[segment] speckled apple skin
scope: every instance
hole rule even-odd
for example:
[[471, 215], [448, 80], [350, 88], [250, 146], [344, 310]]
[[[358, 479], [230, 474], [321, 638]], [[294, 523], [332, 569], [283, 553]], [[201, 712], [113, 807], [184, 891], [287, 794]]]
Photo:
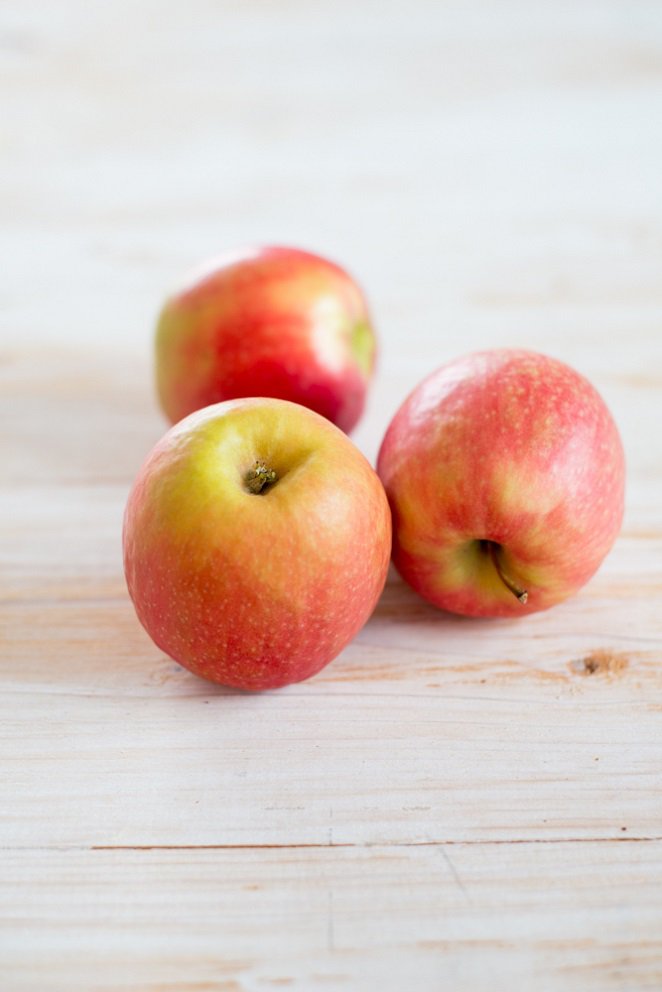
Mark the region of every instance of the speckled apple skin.
[[[623, 520], [625, 471], [624, 452], [616, 425], [598, 392], [583, 376], [556, 359], [524, 350], [499, 349], [472, 354], [443, 366], [420, 384], [397, 411], [385, 435], [378, 458], [378, 469], [393, 512], [394, 541], [393, 560], [400, 574], [422, 596], [440, 608], [465, 615], [515, 617], [545, 609], [576, 593], [592, 576], [612, 546]], [[503, 570], [529, 593], [524, 606], [501, 581], [480, 540], [498, 543]]]
[[[349, 439], [326, 419], [300, 406], [273, 399], [246, 399], [223, 403], [195, 413], [173, 427], [152, 450], [134, 483], [125, 511], [123, 541], [126, 582], [139, 619], [156, 644], [179, 663], [201, 677], [230, 686], [253, 690], [274, 688], [305, 679], [319, 671], [347, 645], [369, 618], [384, 586], [391, 550], [391, 517], [383, 486], [371, 466]], [[248, 492], [243, 480], [257, 460], [273, 468], [280, 478], [262, 494]]]
[[376, 341], [365, 298], [356, 283], [344, 270], [326, 259], [298, 249], [277, 246], [251, 249], [220, 258], [167, 301], [158, 320], [156, 335], [156, 367], [158, 396], [166, 416], [174, 423], [195, 410], [220, 401], [247, 396], [277, 397], [304, 405], [326, 417], [347, 433], [354, 427], [362, 413], [375, 361]]

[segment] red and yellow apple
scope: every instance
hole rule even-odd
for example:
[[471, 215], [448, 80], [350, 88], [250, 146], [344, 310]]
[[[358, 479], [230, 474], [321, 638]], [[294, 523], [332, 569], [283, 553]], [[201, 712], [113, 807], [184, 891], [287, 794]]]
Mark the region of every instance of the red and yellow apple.
[[625, 468], [623, 448], [616, 425], [600, 395], [584, 377], [558, 360], [528, 351], [503, 349], [481, 352], [456, 360], [436, 371], [413, 391], [393, 418], [379, 451], [378, 468], [393, 512], [394, 563], [405, 580], [428, 601], [445, 610], [472, 616], [518, 616], [550, 607], [575, 593], [594, 574], [619, 533], [623, 513]]
[[266, 396], [289, 400], [313, 409], [349, 433], [362, 413], [375, 359], [375, 338], [365, 299], [353, 278], [332, 262], [305, 251], [282, 247], [262, 247], [222, 258], [168, 299], [160, 315], [156, 333], [156, 368], [158, 393], [163, 410], [172, 423], [198, 409], [220, 401], [247, 396]]
[[282, 400], [249, 398], [206, 407], [175, 425], [151, 451], [132, 488], [125, 512], [123, 540], [126, 581], [139, 619], [158, 647], [198, 676], [226, 685], [253, 690], [278, 687], [310, 677], [334, 658], [366, 623], [384, 586], [391, 550], [391, 517], [384, 490], [374, 470], [346, 435], [324, 418], [303, 407]]

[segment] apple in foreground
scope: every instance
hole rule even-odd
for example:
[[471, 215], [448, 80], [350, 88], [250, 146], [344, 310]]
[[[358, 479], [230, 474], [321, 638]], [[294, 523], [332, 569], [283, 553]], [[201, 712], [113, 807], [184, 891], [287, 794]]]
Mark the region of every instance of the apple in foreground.
[[354, 280], [334, 263], [305, 251], [283, 247], [261, 247], [221, 258], [168, 299], [159, 317], [156, 334], [156, 366], [158, 394], [165, 414], [173, 423], [197, 409], [224, 400], [246, 396], [268, 396], [296, 402], [313, 409], [349, 433], [362, 413], [375, 359], [375, 337], [365, 299]]
[[391, 517], [380, 478], [352, 442], [328, 420], [298, 405], [274, 399], [248, 398], [204, 408], [175, 425], [152, 450], [137, 477], [126, 505], [123, 536], [125, 576], [138, 618], [159, 648], [197, 675], [225, 685], [254, 690], [273, 688], [310, 677], [335, 658], [367, 621], [384, 586], [391, 550]]
[[512, 617], [545, 609], [574, 594], [595, 572], [619, 533], [623, 513], [625, 469], [623, 447], [615, 424], [602, 398], [585, 378], [558, 360], [530, 351], [503, 349], [476, 353], [445, 365], [417, 386], [393, 418], [379, 451], [378, 468], [393, 512], [394, 562], [402, 577], [427, 600], [443, 609], [465, 615]]

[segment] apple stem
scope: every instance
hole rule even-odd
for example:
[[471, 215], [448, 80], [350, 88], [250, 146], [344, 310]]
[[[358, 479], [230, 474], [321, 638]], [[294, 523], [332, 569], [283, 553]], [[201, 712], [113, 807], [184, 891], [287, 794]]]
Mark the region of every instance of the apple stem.
[[274, 470], [269, 468], [261, 462], [256, 461], [253, 467], [249, 470], [244, 479], [245, 485], [248, 491], [253, 494], [260, 494], [267, 487], [272, 485], [278, 480], [278, 476]]
[[492, 562], [499, 577], [508, 590], [512, 593], [522, 605], [525, 605], [528, 599], [528, 592], [519, 586], [503, 571], [498, 556], [499, 545], [492, 541], [487, 541], [488, 552]]

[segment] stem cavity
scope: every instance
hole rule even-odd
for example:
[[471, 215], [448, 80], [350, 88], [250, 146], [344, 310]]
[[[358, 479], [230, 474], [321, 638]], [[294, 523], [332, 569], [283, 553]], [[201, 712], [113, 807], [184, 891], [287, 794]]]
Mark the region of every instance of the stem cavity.
[[504, 586], [514, 595], [520, 604], [525, 605], [528, 599], [528, 591], [520, 586], [504, 572], [499, 557], [500, 545], [490, 540], [482, 542], [487, 551], [497, 573]]

